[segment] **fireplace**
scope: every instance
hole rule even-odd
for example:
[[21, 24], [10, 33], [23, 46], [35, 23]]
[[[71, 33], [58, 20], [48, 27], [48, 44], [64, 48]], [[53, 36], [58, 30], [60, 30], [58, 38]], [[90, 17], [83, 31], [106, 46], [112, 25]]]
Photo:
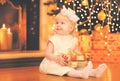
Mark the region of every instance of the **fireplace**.
[[11, 51], [18, 50], [39, 50], [39, 0], [4, 0], [0, 1], [0, 16], [1, 14], [0, 19], [0, 51], [9, 51], [13, 50]]

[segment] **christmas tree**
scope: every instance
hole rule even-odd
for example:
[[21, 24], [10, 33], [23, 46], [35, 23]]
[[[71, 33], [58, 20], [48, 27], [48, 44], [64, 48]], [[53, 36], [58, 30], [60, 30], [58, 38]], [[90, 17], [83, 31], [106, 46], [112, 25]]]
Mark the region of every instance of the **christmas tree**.
[[63, 6], [64, 4], [68, 9], [68, 7], [72, 9], [76, 12], [76, 15], [78, 15], [80, 19], [78, 22], [78, 31], [82, 29], [87, 29], [89, 33], [92, 33], [93, 30], [95, 30], [95, 26], [99, 24], [102, 25], [99, 27], [103, 28], [107, 26], [110, 28], [108, 30], [104, 30], [104, 31], [108, 31], [112, 33], [120, 32], [120, 9], [119, 5], [120, 1], [118, 0], [48, 0], [48, 2], [44, 3], [44, 4], [48, 6], [52, 6], [52, 9], [48, 10], [48, 13], [47, 14], [51, 16], [58, 14], [60, 11], [60, 10]]
[[[101, 62], [116, 63], [120, 63], [120, 52], [119, 54], [120, 46], [120, 42], [119, 44], [120, 38], [120, 5], [120, 0], [48, 0], [48, 2], [44, 3], [44, 5], [49, 6], [47, 14], [50, 16], [52, 16], [57, 15], [60, 11], [62, 8], [64, 4], [66, 8], [70, 7], [69, 8], [73, 9], [80, 19], [77, 23], [78, 24], [77, 28], [78, 32], [82, 33], [81, 32], [82, 29], [83, 31], [85, 28], [90, 35], [92, 44], [90, 52], [92, 57], [92, 60], [95, 62]], [[88, 39], [86, 39], [82, 42], [84, 42]], [[85, 43], [84, 44], [85, 46]]]

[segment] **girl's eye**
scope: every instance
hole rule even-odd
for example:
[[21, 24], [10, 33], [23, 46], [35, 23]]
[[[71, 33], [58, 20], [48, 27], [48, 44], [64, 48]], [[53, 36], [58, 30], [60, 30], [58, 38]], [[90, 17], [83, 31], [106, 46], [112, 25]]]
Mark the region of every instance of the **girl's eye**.
[[64, 24], [64, 22], [61, 22], [61, 24]]
[[55, 24], [58, 24], [60, 22], [55, 22]]

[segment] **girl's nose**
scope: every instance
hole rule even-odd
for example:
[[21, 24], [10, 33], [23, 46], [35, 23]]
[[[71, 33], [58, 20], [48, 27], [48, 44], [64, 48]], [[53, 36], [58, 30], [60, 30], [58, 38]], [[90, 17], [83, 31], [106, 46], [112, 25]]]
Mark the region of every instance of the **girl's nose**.
[[56, 27], [60, 27], [60, 24], [56, 24]]

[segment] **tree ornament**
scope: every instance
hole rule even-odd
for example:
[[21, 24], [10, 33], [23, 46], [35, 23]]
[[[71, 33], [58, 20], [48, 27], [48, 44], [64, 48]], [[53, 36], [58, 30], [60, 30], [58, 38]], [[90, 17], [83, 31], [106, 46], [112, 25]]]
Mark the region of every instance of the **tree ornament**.
[[71, 0], [66, 0], [68, 3], [73, 1]]
[[86, 52], [87, 54], [90, 50], [90, 35], [88, 33], [87, 29], [81, 29], [79, 33], [80, 33], [80, 34], [78, 38], [78, 43], [80, 47], [80, 49], [83, 55], [84, 53], [86, 57]]
[[106, 29], [104, 30], [109, 31], [110, 27], [109, 25], [105, 25], [103, 29]]
[[98, 40], [96, 41], [100, 40], [103, 40], [104, 36], [102, 32], [102, 27], [101, 29], [102, 25], [98, 23], [98, 24], [95, 25], [94, 28], [95, 31], [92, 32], [92, 40]]
[[88, 4], [88, 0], [83, 0], [82, 3], [83, 6], [87, 6]]
[[110, 27], [109, 25], [105, 25], [102, 30], [102, 32], [105, 36], [106, 35], [109, 33]]
[[96, 24], [94, 27], [95, 31], [100, 31], [101, 29], [101, 24]]
[[87, 29], [81, 29], [79, 32], [80, 35], [84, 35], [88, 34], [88, 33]]
[[8, 0], [0, 0], [0, 4], [4, 5], [7, 1]]
[[97, 14], [98, 19], [102, 21], [106, 19], [106, 15], [104, 11], [105, 10], [101, 10], [98, 14], [98, 16]]
[[99, 1], [100, 0], [96, 0], [97, 4]]

